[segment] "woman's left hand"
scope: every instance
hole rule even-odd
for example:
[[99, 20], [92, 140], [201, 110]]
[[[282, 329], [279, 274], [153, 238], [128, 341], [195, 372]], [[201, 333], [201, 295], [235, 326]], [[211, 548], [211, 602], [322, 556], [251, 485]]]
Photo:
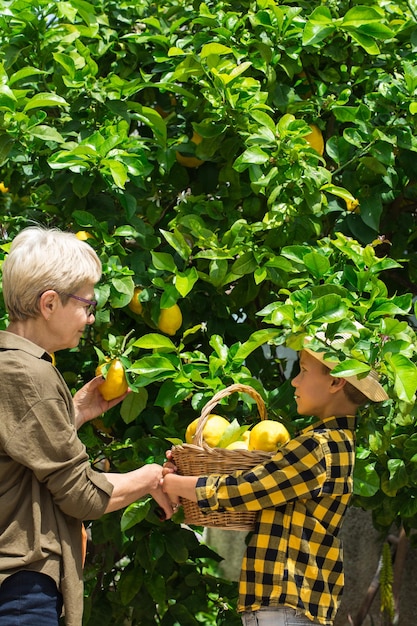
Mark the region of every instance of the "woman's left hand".
[[99, 387], [103, 381], [103, 376], [97, 376], [86, 384], [74, 394], [73, 400], [75, 409], [76, 421], [76, 426], [78, 430], [84, 423], [97, 417], [122, 401], [128, 394], [131, 391], [129, 390], [124, 394], [110, 401], [105, 400], [99, 391]]

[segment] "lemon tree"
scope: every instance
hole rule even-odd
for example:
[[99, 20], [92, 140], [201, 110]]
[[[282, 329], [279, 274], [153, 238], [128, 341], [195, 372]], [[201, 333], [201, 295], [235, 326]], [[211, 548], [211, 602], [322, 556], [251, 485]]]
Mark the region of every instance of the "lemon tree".
[[[96, 288], [97, 316], [77, 350], [56, 353], [56, 363], [73, 392], [93, 376], [99, 358], [120, 356], [132, 391], [123, 403], [104, 416], [100, 432], [90, 423], [80, 431], [93, 461], [105, 458], [116, 471], [164, 459], [166, 450], [218, 390], [236, 381], [252, 385], [266, 401], [270, 420], [283, 423], [290, 434], [306, 423], [296, 413], [290, 381], [304, 336], [325, 327], [334, 334], [360, 321], [366, 329], [356, 340], [352, 372], [363, 372], [364, 360], [375, 365], [392, 400], [375, 410], [371, 407], [360, 417], [354, 503], [372, 512], [375, 527], [386, 535], [395, 523], [411, 534], [417, 526], [416, 439], [416, 354], [415, 317], [417, 239], [415, 235], [415, 205], [417, 194], [415, 11], [406, 1], [377, 3], [256, 1], [185, 3], [179, 0], [88, 3], [0, 1], [0, 265], [15, 234], [33, 221], [82, 234], [103, 260], [103, 277]], [[236, 585], [221, 579], [216, 572], [216, 554], [202, 548], [194, 533], [175, 522], [161, 525], [149, 499], [92, 523], [93, 550], [86, 563], [85, 623], [179, 624], [241, 624], [234, 608]], [[256, 421], [253, 400], [222, 405], [221, 414], [250, 431]], [[0, 299], [0, 327], [7, 327], [7, 317]], [[119, 343], [128, 335], [129, 339], [121, 356]]]

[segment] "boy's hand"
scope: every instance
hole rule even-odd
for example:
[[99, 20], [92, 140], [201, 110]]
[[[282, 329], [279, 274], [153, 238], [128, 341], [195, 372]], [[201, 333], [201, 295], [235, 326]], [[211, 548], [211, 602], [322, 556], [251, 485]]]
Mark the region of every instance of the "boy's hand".
[[173, 457], [171, 449], [166, 451], [166, 456], [168, 460], [163, 464], [162, 469], [162, 475], [163, 477], [170, 473], [175, 473], [177, 472], [177, 468], [172, 459]]

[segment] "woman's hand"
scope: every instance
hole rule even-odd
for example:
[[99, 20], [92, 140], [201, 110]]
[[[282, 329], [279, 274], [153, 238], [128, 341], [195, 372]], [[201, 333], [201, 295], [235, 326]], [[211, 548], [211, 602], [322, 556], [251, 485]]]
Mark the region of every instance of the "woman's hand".
[[91, 420], [97, 417], [122, 401], [128, 394], [131, 391], [129, 390], [124, 394], [110, 401], [105, 400], [99, 391], [99, 387], [103, 381], [103, 377], [97, 376], [87, 383], [79, 390], [75, 393], [73, 399], [75, 411], [76, 427], [78, 429], [86, 422]]
[[107, 513], [124, 508], [133, 502], [149, 494], [157, 503], [164, 513], [164, 519], [168, 519], [172, 516], [176, 509], [176, 500], [171, 499], [169, 495], [164, 492], [161, 485], [162, 475], [162, 468], [159, 464], [151, 463], [131, 471], [120, 474], [107, 472], [103, 474], [113, 486], [113, 490], [105, 512]]

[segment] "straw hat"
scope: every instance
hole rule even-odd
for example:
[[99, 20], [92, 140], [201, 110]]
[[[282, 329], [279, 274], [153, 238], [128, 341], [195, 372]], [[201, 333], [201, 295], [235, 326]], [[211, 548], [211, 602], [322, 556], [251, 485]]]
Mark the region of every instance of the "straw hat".
[[[355, 376], [342, 377], [364, 394], [366, 397], [375, 402], [379, 402], [390, 399], [379, 381], [379, 377], [376, 371], [372, 369], [366, 376], [359, 378]], [[305, 346], [304, 350], [322, 363], [331, 370], [335, 368], [340, 362], [335, 353], [334, 360], [329, 355], [333, 349], [335, 351], [343, 347], [346, 340], [353, 336], [349, 333], [339, 333], [337, 339], [330, 341], [326, 338], [324, 333], [318, 333], [317, 338], [324, 340], [330, 349], [323, 352], [314, 351]], [[305, 344], [311, 343], [311, 337], [305, 338]], [[363, 327], [357, 323], [355, 325], [359, 328]], [[327, 358], [324, 358], [325, 354]]]

